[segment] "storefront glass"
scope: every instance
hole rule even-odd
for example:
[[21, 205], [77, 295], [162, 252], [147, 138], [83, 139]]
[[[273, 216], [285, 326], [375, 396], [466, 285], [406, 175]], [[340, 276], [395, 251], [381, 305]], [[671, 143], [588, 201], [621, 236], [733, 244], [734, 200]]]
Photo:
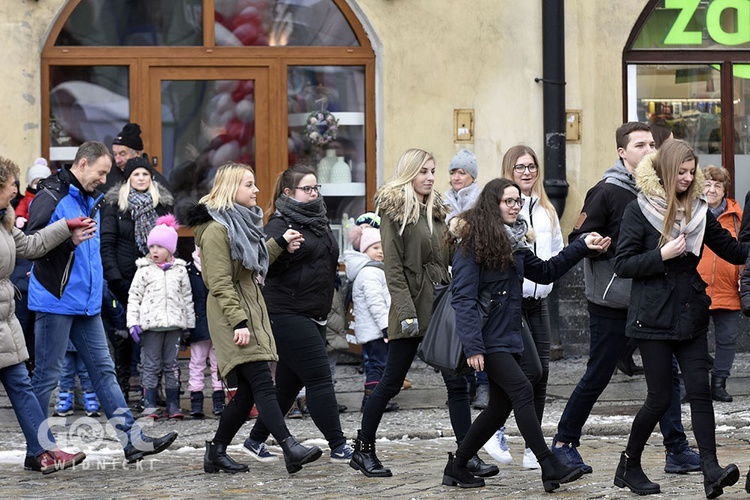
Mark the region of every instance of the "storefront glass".
[[734, 190], [741, 203], [744, 203], [744, 195], [750, 188], [750, 65], [736, 63], [733, 67], [733, 82], [734, 94], [733, 98], [734, 116], [735, 144], [735, 184], [740, 187]]

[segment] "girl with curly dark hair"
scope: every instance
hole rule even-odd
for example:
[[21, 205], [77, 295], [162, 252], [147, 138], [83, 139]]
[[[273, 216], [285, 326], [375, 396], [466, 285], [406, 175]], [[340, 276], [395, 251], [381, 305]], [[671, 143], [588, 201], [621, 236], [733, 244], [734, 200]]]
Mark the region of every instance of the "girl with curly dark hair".
[[476, 418], [453, 458], [451, 453], [444, 471], [443, 484], [464, 487], [484, 487], [484, 480], [473, 476], [466, 466], [467, 461], [506, 421], [512, 410], [521, 433], [540, 463], [545, 491], [551, 492], [562, 484], [578, 479], [583, 474], [580, 469], [561, 464], [546, 445], [535, 409], [532, 385], [521, 368], [520, 361], [523, 345], [521, 333], [522, 319], [523, 279], [525, 275], [537, 283], [549, 283], [560, 277], [591, 251], [606, 251], [611, 240], [594, 233], [574, 242], [550, 260], [541, 260], [531, 252], [527, 221], [519, 216], [523, 203], [519, 186], [509, 179], [496, 179], [489, 182], [482, 191], [475, 207], [456, 217], [457, 221], [452, 227], [457, 247], [453, 259], [452, 304], [456, 312], [456, 326], [470, 367], [488, 374], [490, 395], [488, 407]]

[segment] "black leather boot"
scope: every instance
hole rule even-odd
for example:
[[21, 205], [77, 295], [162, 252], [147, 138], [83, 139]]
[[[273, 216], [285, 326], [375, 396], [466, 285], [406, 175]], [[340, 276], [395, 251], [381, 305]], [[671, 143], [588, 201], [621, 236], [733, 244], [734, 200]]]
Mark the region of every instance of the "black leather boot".
[[745, 491], [748, 493], [750, 493], [750, 471], [749, 469], [745, 485]]
[[204, 472], [209, 473], [225, 472], [231, 474], [250, 471], [247, 465], [238, 463], [226, 454], [226, 444], [213, 443], [212, 441], [206, 441], [206, 451], [204, 457]]
[[204, 404], [204, 395], [202, 391], [192, 391], [190, 394], [191, 409], [190, 410], [190, 416], [197, 419], [201, 419], [205, 417], [203, 408]]
[[[473, 475], [477, 477], [489, 477], [497, 475], [499, 472], [499, 468], [495, 465], [490, 465], [486, 463], [476, 454], [475, 454], [467, 461], [466, 466]], [[457, 446], [460, 447], [461, 442], [457, 440]], [[458, 454], [457, 450], [456, 454]]]
[[622, 488], [627, 486], [631, 491], [639, 495], [657, 494], [661, 492], [659, 484], [650, 481], [643, 471], [641, 466], [640, 457], [628, 457], [627, 452], [622, 452], [619, 464], [616, 471], [614, 481], [615, 486]]
[[713, 400], [721, 402], [732, 402], [733, 398], [726, 390], [726, 378], [718, 377], [712, 374], [711, 379], [711, 395]]
[[739, 480], [740, 474], [738, 467], [734, 464], [730, 464], [723, 468], [719, 465], [715, 455], [704, 458], [701, 458], [701, 467], [704, 477], [704, 486], [706, 498], [713, 499], [723, 494], [723, 487], [732, 486]]
[[392, 473], [389, 469], [385, 468], [377, 457], [374, 442], [366, 441], [362, 439], [360, 430], [357, 437], [354, 442], [354, 452], [349, 463], [350, 467], [361, 472], [368, 477], [391, 477]]
[[448, 461], [444, 469], [444, 474], [442, 484], [449, 486], [458, 486], [462, 488], [469, 488], [484, 487], [485, 483], [484, 479], [477, 477], [466, 467], [467, 461], [463, 461], [458, 458], [454, 458], [453, 453], [448, 453]]
[[551, 493], [562, 484], [574, 481], [583, 476], [583, 470], [577, 467], [567, 465], [560, 462], [558, 458], [550, 452], [550, 455], [539, 461], [540, 466], [542, 470], [542, 479], [545, 491]]
[[159, 438], [155, 438], [145, 435], [141, 435], [139, 439], [133, 439], [131, 434], [131, 443], [124, 449], [125, 457], [128, 463], [134, 463], [141, 460], [146, 456], [157, 454], [165, 450], [176, 440], [178, 433], [173, 430], [167, 434]]
[[295, 473], [301, 470], [303, 465], [314, 461], [320, 458], [322, 451], [319, 447], [315, 446], [309, 448], [298, 443], [294, 437], [290, 435], [279, 444], [283, 450], [288, 473]]

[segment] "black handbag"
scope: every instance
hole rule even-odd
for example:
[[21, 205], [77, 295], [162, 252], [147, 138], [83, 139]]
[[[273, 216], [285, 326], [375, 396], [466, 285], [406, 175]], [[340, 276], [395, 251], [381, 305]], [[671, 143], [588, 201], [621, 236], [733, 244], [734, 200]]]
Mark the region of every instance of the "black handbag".
[[419, 358], [431, 366], [444, 372], [457, 376], [464, 376], [469, 374], [474, 370], [467, 364], [462, 345], [456, 329], [456, 323], [455, 312], [451, 304], [452, 294], [450, 290], [450, 285], [434, 285], [434, 299], [432, 316], [425, 334], [417, 352]]

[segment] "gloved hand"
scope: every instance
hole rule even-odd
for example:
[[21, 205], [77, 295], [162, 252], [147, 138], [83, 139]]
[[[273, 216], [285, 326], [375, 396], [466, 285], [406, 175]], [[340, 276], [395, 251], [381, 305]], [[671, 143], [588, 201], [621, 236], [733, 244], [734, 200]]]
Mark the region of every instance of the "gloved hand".
[[130, 335], [134, 341], [134, 342], [139, 343], [140, 343], [140, 336], [143, 332], [140, 326], [139, 325], [135, 325], [131, 327], [130, 328]]
[[418, 318], [410, 318], [401, 321], [402, 333], [410, 337], [419, 336], [419, 331]]
[[383, 328], [381, 331], [382, 334], [384, 339], [388, 339], [388, 328], [386, 327], [387, 328]]
[[20, 229], [23, 229], [28, 221], [25, 217], [21, 216], [17, 217], [15, 222], [15, 226]]
[[129, 334], [128, 330], [124, 329], [115, 329], [114, 333], [118, 336], [123, 338], [127, 338]]
[[80, 216], [73, 219], [68, 219], [66, 222], [69, 230], [72, 231], [78, 228], [85, 228], [90, 226], [94, 224], [94, 220], [87, 217]]

